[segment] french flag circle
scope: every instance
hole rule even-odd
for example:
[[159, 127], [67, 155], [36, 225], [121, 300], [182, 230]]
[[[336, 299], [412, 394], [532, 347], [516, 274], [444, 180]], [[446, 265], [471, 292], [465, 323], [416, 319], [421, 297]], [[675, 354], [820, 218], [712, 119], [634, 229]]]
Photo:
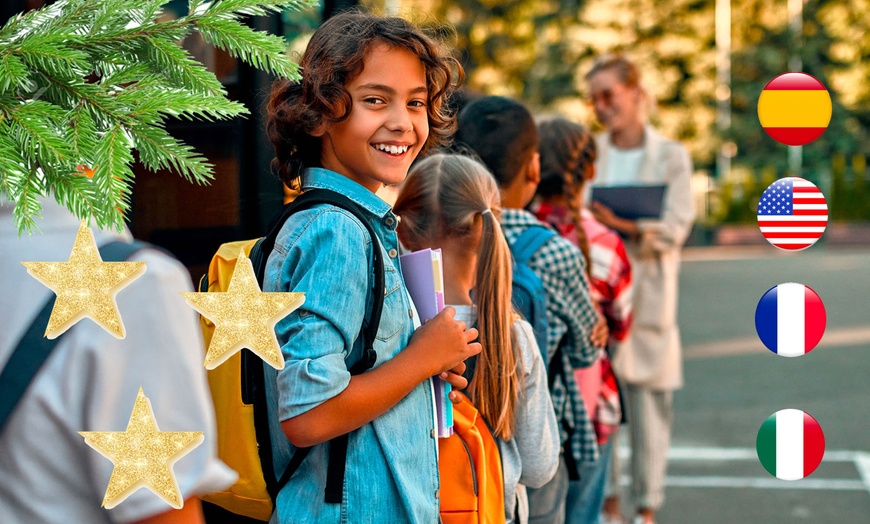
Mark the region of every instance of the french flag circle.
[[766, 292], [759, 301], [755, 313], [755, 324], [757, 333], [763, 344], [771, 351], [781, 356], [792, 357], [802, 356], [815, 348], [824, 334], [826, 323], [826, 313], [824, 305], [818, 294], [810, 287], [797, 283], [784, 283], [773, 287]]

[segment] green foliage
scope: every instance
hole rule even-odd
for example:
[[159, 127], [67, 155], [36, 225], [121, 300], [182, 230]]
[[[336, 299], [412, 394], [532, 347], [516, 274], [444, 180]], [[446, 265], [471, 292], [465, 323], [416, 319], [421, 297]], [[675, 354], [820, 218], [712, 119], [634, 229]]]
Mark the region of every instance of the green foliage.
[[[229, 119], [249, 112], [243, 105], [227, 99], [226, 92], [215, 76], [176, 43], [192, 32], [198, 32], [206, 41], [252, 65], [277, 75], [298, 79], [298, 69], [286, 53], [283, 38], [252, 30], [244, 24], [244, 18], [312, 7], [316, 0], [190, 0], [188, 15], [172, 20], [158, 21], [167, 0], [61, 0], [45, 8], [14, 16], [0, 31], [0, 194], [15, 205], [13, 216], [19, 231], [31, 231], [41, 208], [39, 198], [50, 195], [81, 218], [93, 218], [99, 226], [120, 228], [129, 205], [133, 178], [134, 149], [148, 170], [172, 169], [194, 183], [206, 183], [212, 176], [212, 167], [200, 154], [165, 131], [167, 116], [210, 121]], [[84, 175], [88, 167], [93, 169], [92, 178]]]
[[588, 124], [594, 124], [594, 114], [583, 101], [586, 91], [585, 75], [596, 56], [611, 52], [623, 51], [640, 66], [645, 86], [656, 103], [652, 121], [668, 136], [679, 139], [686, 144], [697, 164], [711, 167], [715, 157], [715, 83], [713, 0], [441, 0], [436, 2], [436, 16], [445, 18], [456, 26], [463, 64], [467, 70], [469, 87], [480, 92], [514, 97], [526, 102], [537, 114], [558, 113]]
[[[228, 50], [231, 55], [239, 58], [259, 68], [280, 76], [295, 77], [297, 73], [296, 67], [287, 67], [283, 52], [286, 45], [282, 37], [254, 30], [235, 20], [224, 18], [209, 18], [199, 22], [197, 26], [200, 33], [207, 41], [220, 48]], [[276, 61], [274, 57], [282, 57]]]
[[[866, 92], [866, 81], [852, 82], [847, 80], [857, 66], [840, 58], [857, 52], [862, 39], [852, 40], [848, 32], [822, 15], [826, 6], [848, 7], [848, 2], [809, 0], [804, 6], [802, 31], [800, 35], [792, 35], [786, 23], [784, 12], [775, 17], [772, 8], [761, 0], [742, 0], [742, 9], [736, 10], [735, 33], [738, 50], [733, 54], [734, 80], [732, 87], [732, 126], [726, 136], [738, 144], [739, 154], [735, 161], [754, 169], [772, 163], [779, 176], [800, 175], [817, 183], [833, 175], [831, 160], [837, 154], [849, 156], [862, 150], [870, 140], [870, 120], [862, 124], [859, 117], [870, 114], [870, 105], [850, 103], [858, 92]], [[789, 61], [795, 49], [802, 64], [801, 70], [820, 80], [828, 89], [832, 99], [833, 111], [830, 125], [820, 138], [802, 148], [802, 173], [791, 173], [788, 161], [788, 148], [768, 137], [758, 122], [757, 103], [763, 87], [777, 75], [790, 70]], [[864, 46], [870, 44], [870, 40], [864, 35]], [[800, 38], [801, 45], [795, 45], [796, 38]], [[865, 14], [865, 24], [870, 20]]]
[[[731, 0], [731, 126], [724, 132], [716, 124], [716, 98], [715, 0], [431, 0], [420, 4], [431, 4], [435, 18], [454, 24], [468, 86], [478, 92], [518, 97], [538, 113], [557, 113], [594, 126], [594, 113], [581, 101], [586, 91], [584, 76], [596, 55], [622, 50], [640, 66], [647, 91], [658, 104], [651, 120], [667, 136], [681, 140], [690, 150], [696, 168], [715, 174], [717, 153], [727, 140], [737, 145], [731, 174], [719, 174], [726, 220], [754, 220], [753, 200], [767, 186], [759, 187], [764, 177], [778, 178], [790, 175], [788, 147], [769, 139], [757, 119], [757, 102], [764, 85], [779, 74], [790, 70], [789, 62], [797, 53], [804, 71], [824, 82], [832, 96], [833, 108], [832, 122], [820, 139], [802, 148], [802, 175], [827, 189], [833, 177], [843, 177], [843, 191], [866, 200], [863, 183], [864, 167], [870, 147], [870, 0], [805, 0], [800, 35], [790, 34], [786, 1]], [[831, 159], [838, 154], [857, 159], [836, 172]], [[870, 219], [870, 207], [843, 214], [844, 218]], [[750, 192], [743, 174], [757, 181]]]

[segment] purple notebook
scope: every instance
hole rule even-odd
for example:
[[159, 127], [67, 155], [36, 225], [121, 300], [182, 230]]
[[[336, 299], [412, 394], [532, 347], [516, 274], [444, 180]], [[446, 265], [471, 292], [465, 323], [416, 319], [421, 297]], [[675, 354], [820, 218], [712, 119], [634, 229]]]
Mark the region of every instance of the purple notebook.
[[[406, 286], [423, 323], [437, 315], [444, 307], [444, 290], [442, 262], [440, 249], [425, 249], [400, 256], [400, 264]], [[453, 416], [452, 407], [448, 395], [451, 390], [451, 385], [436, 377], [432, 377], [435, 388], [436, 410], [438, 421], [438, 437], [449, 437], [453, 432]]]

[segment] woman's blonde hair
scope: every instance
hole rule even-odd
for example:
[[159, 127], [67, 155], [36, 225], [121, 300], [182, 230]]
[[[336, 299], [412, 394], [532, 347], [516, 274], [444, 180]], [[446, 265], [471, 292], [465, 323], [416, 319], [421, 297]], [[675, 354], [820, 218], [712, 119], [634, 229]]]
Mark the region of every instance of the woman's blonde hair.
[[641, 96], [642, 103], [640, 106], [642, 112], [642, 121], [648, 117], [656, 115], [657, 109], [656, 99], [649, 93], [641, 79], [641, 72], [635, 63], [622, 53], [609, 53], [600, 56], [594, 61], [593, 65], [585, 75], [585, 79], [588, 81], [597, 73], [603, 71], [613, 71], [619, 79], [620, 83], [627, 87], [637, 89]]
[[474, 297], [478, 310], [478, 327], [482, 347], [469, 387], [470, 397], [495, 434], [502, 439], [511, 439], [514, 427], [514, 409], [521, 385], [522, 363], [515, 341], [512, 326], [514, 315], [511, 303], [512, 272], [509, 249], [498, 221], [500, 214], [500, 193], [495, 180], [482, 164], [467, 157], [455, 155], [436, 154], [421, 161], [410, 172], [394, 206], [395, 213], [401, 217], [399, 228], [402, 235], [419, 245], [436, 245], [438, 240], [448, 237], [459, 237], [469, 234], [478, 219], [482, 220], [482, 234], [478, 252]]
[[615, 72], [619, 78], [621, 83], [628, 87], [641, 87], [640, 75], [640, 71], [636, 65], [624, 55], [620, 53], [612, 53], [600, 56], [595, 60], [592, 67], [585, 75], [585, 79], [588, 80], [598, 72], [606, 70], [611, 70]]

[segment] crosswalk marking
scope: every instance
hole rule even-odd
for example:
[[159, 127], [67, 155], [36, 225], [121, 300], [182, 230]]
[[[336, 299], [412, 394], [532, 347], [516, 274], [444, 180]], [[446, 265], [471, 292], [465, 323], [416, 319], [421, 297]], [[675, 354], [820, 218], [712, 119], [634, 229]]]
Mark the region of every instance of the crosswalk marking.
[[[666, 486], [688, 488], [737, 488], [805, 490], [862, 491], [870, 492], [870, 451], [829, 450], [825, 452], [823, 462], [832, 463], [853, 463], [861, 479], [847, 479], [809, 478], [796, 481], [786, 481], [770, 477], [720, 476], [691, 476], [683, 475], [666, 477]], [[721, 462], [758, 460], [755, 449], [690, 446], [677, 446], [669, 448], [668, 459], [673, 462], [695, 462], [716, 461]], [[622, 445], [618, 450], [620, 458], [627, 459], [630, 455], [630, 449]], [[631, 477], [623, 475], [620, 479], [620, 484], [629, 485]]]

